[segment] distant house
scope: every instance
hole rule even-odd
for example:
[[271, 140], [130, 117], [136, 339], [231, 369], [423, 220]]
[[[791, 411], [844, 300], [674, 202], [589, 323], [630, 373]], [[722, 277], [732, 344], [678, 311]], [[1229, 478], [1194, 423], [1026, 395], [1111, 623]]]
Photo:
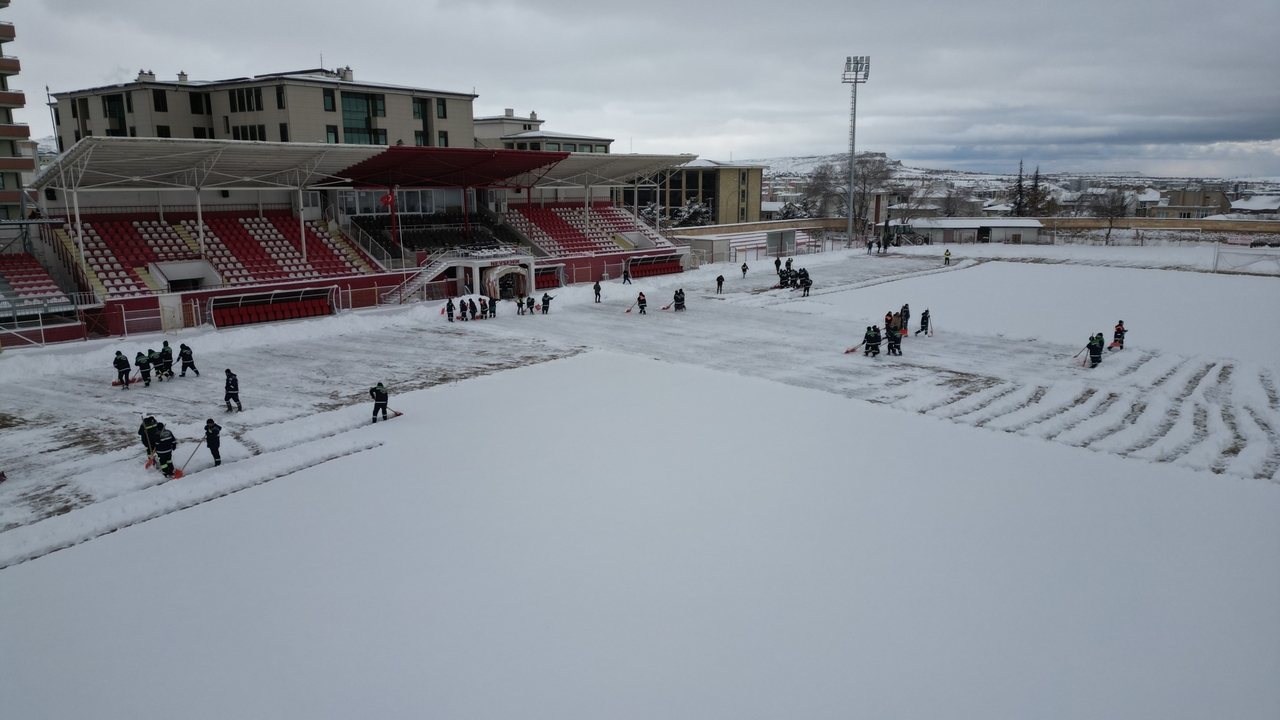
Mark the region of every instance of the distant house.
[[1148, 217], [1160, 219], [1197, 219], [1231, 212], [1231, 204], [1223, 192], [1216, 190], [1188, 189], [1162, 191], [1159, 202], [1148, 209]]
[[1234, 213], [1252, 215], [1273, 215], [1280, 214], [1280, 195], [1256, 195], [1237, 200], [1231, 202], [1231, 211]]
[[1146, 188], [1136, 194], [1135, 199], [1135, 216], [1140, 217], [1146, 217], [1151, 216], [1151, 209], [1160, 204], [1161, 194], [1156, 188]]
[[[983, 243], [990, 242], [1020, 244], [1033, 244], [1042, 242], [1040, 231], [1043, 227], [1041, 221], [1031, 218], [999, 218], [995, 217], [943, 218], [916, 218], [907, 223], [916, 234], [926, 237], [930, 243]], [[890, 227], [904, 224], [897, 221], [890, 221]]]
[[775, 220], [782, 211], [785, 205], [785, 202], [771, 201], [762, 201], [760, 205], [760, 220]]

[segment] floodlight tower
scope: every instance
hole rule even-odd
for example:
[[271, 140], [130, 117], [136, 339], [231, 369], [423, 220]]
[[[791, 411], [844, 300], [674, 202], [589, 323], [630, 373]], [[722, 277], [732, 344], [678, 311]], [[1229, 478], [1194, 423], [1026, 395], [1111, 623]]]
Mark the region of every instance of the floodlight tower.
[[850, 137], [848, 190], [847, 209], [848, 222], [847, 227], [847, 241], [851, 243], [853, 239], [854, 207], [854, 186], [856, 158], [855, 153], [856, 123], [856, 106], [857, 88], [859, 84], [867, 82], [869, 74], [869, 56], [848, 56], [842, 77], [842, 83], [851, 85]]

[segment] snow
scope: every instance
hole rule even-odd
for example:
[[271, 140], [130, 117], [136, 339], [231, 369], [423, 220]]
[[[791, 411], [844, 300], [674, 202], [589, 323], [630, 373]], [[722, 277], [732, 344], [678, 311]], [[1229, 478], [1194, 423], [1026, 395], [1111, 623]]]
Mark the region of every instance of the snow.
[[[122, 392], [108, 386], [113, 351], [159, 346], [162, 335], [5, 352], [0, 365], [0, 541], [0, 694], [13, 717], [682, 716], [1277, 717], [1280, 667], [1280, 409], [1276, 279], [1191, 272], [1212, 264], [1212, 247], [962, 246], [944, 269], [940, 247], [904, 248], [879, 257], [848, 250], [795, 258], [816, 280], [811, 298], [773, 288], [771, 259], [752, 259], [747, 279], [725, 264], [626, 284], [604, 282], [604, 303], [593, 303], [590, 285], [560, 289], [550, 314], [519, 317], [503, 302], [497, 320], [448, 324], [438, 303], [168, 337], [192, 345], [204, 375]], [[907, 338], [902, 359], [845, 354], [868, 325], [905, 302], [934, 311], [936, 336]], [[161, 483], [134, 437], [140, 411], [156, 413], [182, 441], [175, 459], [193, 458], [184, 479]], [[1086, 337], [1125, 319], [1130, 346], [1087, 371], [1073, 357]], [[367, 387], [385, 381], [403, 417], [370, 426]], [[193, 443], [208, 416], [224, 425], [222, 468]], [[222, 410], [221, 368], [238, 370], [245, 412]], [[677, 287], [688, 291], [689, 312], [660, 311]], [[649, 315], [624, 312], [641, 290], [650, 298]]]
[[[407, 416], [350, 433], [371, 448], [3, 571], [0, 593], [0, 692], [14, 717], [739, 717], [814, 716], [1268, 718], [1280, 707], [1277, 685], [1280, 493], [1270, 484], [1212, 481], [1192, 471], [1148, 465], [965, 427], [759, 379], [609, 353], [594, 353], [392, 398]], [[537, 425], [520, 433], [492, 419], [499, 408], [537, 408]], [[805, 422], [761, 423], [777, 407], [802, 407]]]

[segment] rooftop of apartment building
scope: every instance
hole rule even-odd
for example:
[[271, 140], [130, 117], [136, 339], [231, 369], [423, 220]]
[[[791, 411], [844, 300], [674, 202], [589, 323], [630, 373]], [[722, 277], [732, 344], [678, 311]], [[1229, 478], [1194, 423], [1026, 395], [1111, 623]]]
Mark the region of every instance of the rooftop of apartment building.
[[152, 70], [140, 70], [134, 81], [54, 93], [53, 97], [64, 97], [68, 95], [126, 89], [141, 84], [153, 84], [184, 88], [208, 88], [230, 85], [279, 81], [322, 84], [326, 86], [349, 86], [355, 88], [373, 88], [412, 93], [421, 93], [474, 99], [479, 96], [473, 93], [371, 82], [357, 82], [350, 66], [332, 70], [317, 68], [216, 80], [191, 80], [186, 72], [179, 72], [173, 80], [160, 80]]

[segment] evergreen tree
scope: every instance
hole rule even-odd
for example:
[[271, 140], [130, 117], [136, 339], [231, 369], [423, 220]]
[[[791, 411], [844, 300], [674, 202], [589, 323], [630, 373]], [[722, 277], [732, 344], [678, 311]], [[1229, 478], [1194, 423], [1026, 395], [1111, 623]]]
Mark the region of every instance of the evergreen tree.
[[1011, 192], [1011, 207], [1012, 205], [1011, 215], [1015, 217], [1022, 217], [1026, 215], [1027, 209], [1027, 196], [1024, 181], [1023, 163], [1020, 159], [1018, 173], [1016, 182]]

